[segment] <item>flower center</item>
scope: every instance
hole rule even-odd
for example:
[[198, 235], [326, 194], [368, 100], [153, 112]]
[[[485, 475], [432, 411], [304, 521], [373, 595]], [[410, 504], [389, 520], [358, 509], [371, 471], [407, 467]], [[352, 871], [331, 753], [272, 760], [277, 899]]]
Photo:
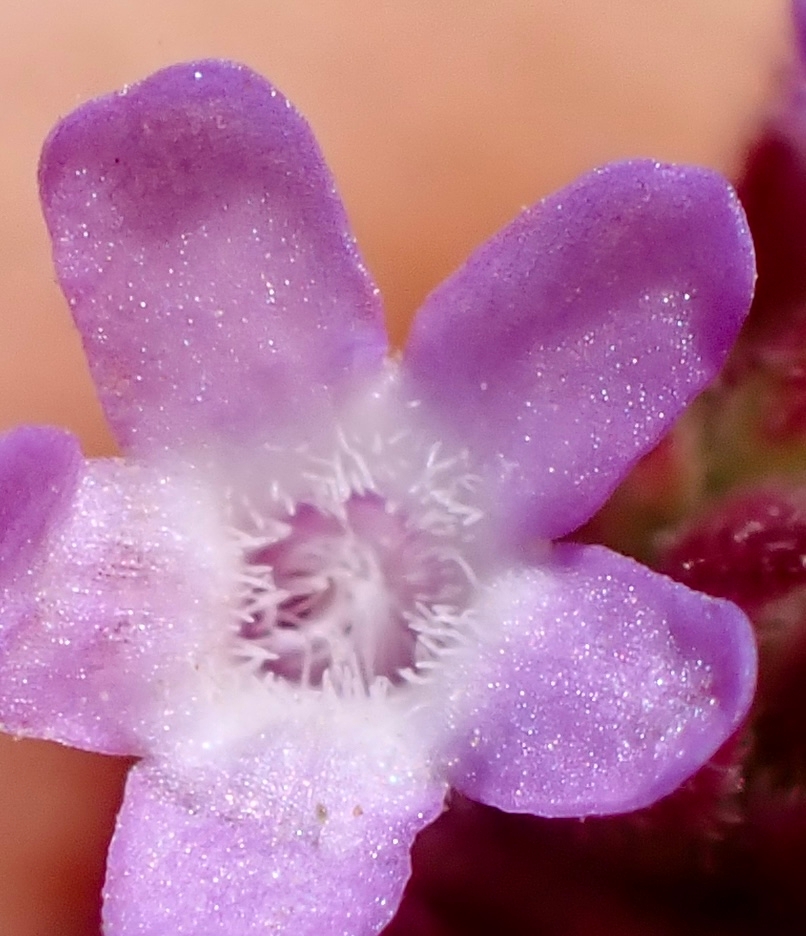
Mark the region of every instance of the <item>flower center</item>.
[[255, 549], [248, 558], [252, 581], [240, 634], [263, 657], [259, 671], [305, 686], [321, 687], [325, 680], [340, 691], [368, 687], [380, 677], [395, 686], [411, 678], [429, 656], [437, 654], [450, 639], [449, 611], [466, 604], [471, 585], [468, 570], [447, 545], [414, 526], [376, 495], [353, 495], [347, 500], [342, 518], [327, 514], [309, 504], [301, 504], [294, 515], [283, 520], [288, 533], [276, 543]]
[[409, 439], [396, 435], [383, 446], [374, 445], [359, 449], [342, 438], [340, 451], [325, 471], [320, 458], [315, 463], [318, 473], [298, 472], [296, 496], [275, 494], [267, 508], [258, 512], [250, 502], [246, 510], [257, 530], [252, 534], [237, 532], [243, 560], [234, 656], [261, 678], [318, 690], [331, 689], [340, 695], [366, 694], [428, 679], [439, 658], [463, 640], [477, 579], [472, 568], [472, 527], [480, 512], [472, 505], [474, 480], [461, 459], [438, 459], [438, 447], [418, 452]]

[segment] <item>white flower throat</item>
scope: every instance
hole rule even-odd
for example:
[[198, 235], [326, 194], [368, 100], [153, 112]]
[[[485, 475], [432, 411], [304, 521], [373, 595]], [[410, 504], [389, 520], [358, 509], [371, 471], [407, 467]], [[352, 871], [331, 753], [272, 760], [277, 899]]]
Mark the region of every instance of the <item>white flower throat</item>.
[[[477, 478], [469, 471], [467, 454], [444, 456], [440, 444], [427, 442], [416, 429], [400, 429], [399, 412], [394, 433], [383, 432], [378, 420], [363, 415], [335, 434], [335, 452], [328, 458], [300, 448], [295, 454], [294, 476], [286, 483], [273, 477], [271, 501], [257, 510], [251, 502], [236, 525], [242, 570], [235, 636], [235, 657], [263, 680], [353, 696], [426, 680], [440, 658], [465, 640], [475, 587], [475, 528], [483, 513], [476, 502]], [[288, 474], [281, 464], [278, 475]]]

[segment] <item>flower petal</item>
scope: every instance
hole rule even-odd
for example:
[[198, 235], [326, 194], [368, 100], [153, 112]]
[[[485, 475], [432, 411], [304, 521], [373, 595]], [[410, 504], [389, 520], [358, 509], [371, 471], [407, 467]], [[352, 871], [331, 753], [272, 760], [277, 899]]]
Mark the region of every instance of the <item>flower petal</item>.
[[57, 127], [44, 147], [40, 170], [41, 192], [61, 285], [71, 304], [106, 412], [121, 445], [137, 448], [202, 441], [211, 435], [240, 437], [291, 426], [303, 413], [319, 410], [351, 372], [377, 366], [387, 345], [380, 303], [353, 242], [343, 208], [307, 124], [279, 92], [245, 66], [211, 61], [171, 67], [132, 87], [81, 107]]
[[280, 744], [268, 742], [268, 750], [219, 770], [201, 766], [196, 773], [142, 763], [132, 770], [109, 856], [104, 910], [105, 934], [125, 936], [147, 932], [151, 936], [235, 936], [268, 933], [307, 936], [342, 933], [374, 936], [393, 916], [410, 873], [409, 849], [417, 832], [440, 812], [443, 789], [427, 787], [411, 776], [380, 777], [378, 761], [369, 753], [356, 759], [344, 755], [350, 739], [335, 739], [341, 750], [329, 757], [328, 744], [303, 751], [288, 732]]
[[527, 211], [473, 255], [465, 265], [430, 296], [415, 321], [405, 358], [415, 391], [458, 437], [468, 440], [483, 464], [509, 520], [523, 535], [555, 538], [574, 530], [601, 505], [628, 467], [657, 440], [679, 412], [717, 373], [748, 309], [754, 282], [753, 249], [743, 212], [727, 182], [707, 170], [638, 161], [600, 168]]
[[183, 709], [201, 707], [200, 694], [216, 644], [227, 636], [226, 568], [207, 529], [210, 508], [199, 485], [174, 483], [161, 469], [130, 465], [111, 459], [82, 463], [71, 439], [55, 431], [22, 429], [7, 437], [0, 449], [0, 492], [13, 500], [3, 500], [3, 535], [0, 553], [4, 558], [21, 543], [26, 563], [4, 563], [0, 608], [0, 726], [14, 734], [52, 739], [88, 749], [118, 754], [142, 754], [176, 742], [175, 733], [182, 733], [191, 715]]
[[531, 569], [505, 575], [492, 586], [482, 612], [484, 620], [497, 621], [478, 664], [466, 664], [451, 676], [459, 730], [449, 780], [462, 794], [502, 809], [551, 816], [575, 816], [621, 812], [643, 807], [667, 794], [698, 769], [736, 728], [749, 707], [755, 683], [756, 651], [751, 625], [739, 609], [727, 602], [703, 596], [603, 548], [560, 545], [545, 570]]
[[75, 491], [83, 462], [78, 442], [66, 432], [43, 427], [23, 426], [0, 437], [0, 582], [5, 590], [20, 576], [24, 576], [43, 539], [52, 525], [58, 521], [70, 502]]

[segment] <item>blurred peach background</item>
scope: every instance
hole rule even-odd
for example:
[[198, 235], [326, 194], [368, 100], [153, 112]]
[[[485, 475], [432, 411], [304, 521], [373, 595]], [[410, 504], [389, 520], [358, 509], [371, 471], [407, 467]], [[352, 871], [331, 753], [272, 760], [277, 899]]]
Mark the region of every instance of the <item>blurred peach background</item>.
[[[367, 262], [386, 298], [391, 330], [399, 341], [422, 296], [484, 239], [525, 206], [598, 163], [635, 155], [702, 163], [736, 175], [744, 146], [787, 58], [788, 16], [782, 0], [398, 0], [171, 0], [8, 0], [0, 6], [0, 266], [0, 427], [30, 420], [67, 426], [79, 435], [90, 455], [113, 450], [63, 301], [55, 284], [34, 183], [40, 142], [57, 119], [85, 99], [120, 86], [173, 61], [210, 55], [240, 59], [272, 78], [309, 118], [333, 169]], [[47, 745], [0, 738], [0, 932], [15, 936], [86, 936], [97, 931], [96, 903], [105, 846], [119, 794], [123, 764]]]

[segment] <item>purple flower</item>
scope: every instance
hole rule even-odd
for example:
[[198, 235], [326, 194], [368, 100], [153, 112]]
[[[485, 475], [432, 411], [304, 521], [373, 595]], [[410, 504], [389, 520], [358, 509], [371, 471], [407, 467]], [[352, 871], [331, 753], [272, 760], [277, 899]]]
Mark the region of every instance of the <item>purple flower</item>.
[[522, 214], [425, 301], [403, 357], [387, 359], [380, 301], [352, 241], [340, 201], [307, 126], [278, 92], [243, 66], [206, 62], [169, 68], [133, 88], [84, 106], [57, 127], [44, 149], [40, 179], [58, 273], [85, 344], [96, 385], [126, 458], [83, 461], [74, 440], [58, 430], [26, 427], [8, 434], [0, 446], [3, 614], [0, 707], [8, 731], [136, 757], [109, 857], [104, 923], [109, 936], [240, 936], [253, 933], [374, 934], [392, 917], [410, 871], [409, 850], [415, 834], [439, 814], [447, 788], [508, 811], [577, 817], [634, 809], [667, 794], [706, 760], [741, 721], [752, 695], [756, 660], [750, 625], [734, 605], [702, 596], [602, 548], [552, 543], [588, 519], [628, 469], [717, 371], [745, 315], [754, 279], [753, 251], [741, 209], [728, 186], [710, 171], [639, 161], [602, 168]]

